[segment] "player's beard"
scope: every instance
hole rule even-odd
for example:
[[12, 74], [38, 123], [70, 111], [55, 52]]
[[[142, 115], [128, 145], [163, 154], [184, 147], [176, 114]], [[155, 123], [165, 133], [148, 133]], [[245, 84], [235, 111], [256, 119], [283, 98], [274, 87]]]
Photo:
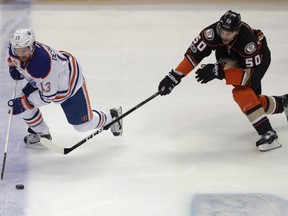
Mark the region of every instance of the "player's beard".
[[238, 34], [236, 31], [233, 37], [226, 37], [222, 38], [221, 36], [222, 43], [227, 46], [228, 45], [232, 43], [233, 43], [234, 39], [235, 39], [237, 34]]
[[227, 40], [222, 39], [222, 43], [225, 45], [229, 45], [233, 40], [229, 40], [225, 39]]
[[24, 56], [20, 57], [19, 57], [21, 61], [26, 63], [27, 62], [29, 61], [30, 57]]

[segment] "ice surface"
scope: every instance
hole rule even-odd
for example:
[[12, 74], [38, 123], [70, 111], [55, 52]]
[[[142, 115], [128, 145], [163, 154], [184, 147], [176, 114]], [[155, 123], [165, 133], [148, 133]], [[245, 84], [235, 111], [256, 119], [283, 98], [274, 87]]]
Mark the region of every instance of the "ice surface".
[[[103, 132], [76, 150], [65, 156], [54, 153], [41, 146], [25, 146], [22, 141], [26, 131], [23, 121], [17, 116], [13, 118], [11, 140], [9, 147], [4, 181], [0, 182], [0, 216], [120, 216], [172, 216], [179, 215], [207, 216], [242, 215], [283, 216], [287, 215], [288, 149], [288, 138], [286, 117], [282, 114], [269, 117], [283, 147], [274, 151], [262, 153], [256, 149], [255, 144], [258, 136], [246, 118], [241, 112], [233, 100], [230, 87], [219, 81], [206, 85], [199, 85], [191, 74], [167, 97], [158, 97], [124, 118], [124, 132], [121, 138], [113, 137], [111, 133]], [[12, 95], [14, 83], [9, 77], [5, 63], [5, 51], [9, 36], [16, 27], [32, 26], [38, 40], [60, 50], [66, 50], [76, 56], [83, 68], [93, 107], [104, 110], [122, 105], [124, 112], [155, 93], [160, 80], [182, 60], [184, 53], [194, 37], [205, 27], [217, 20], [228, 9], [237, 10], [252, 27], [262, 29], [266, 36], [272, 52], [272, 64], [263, 81], [263, 93], [269, 95], [281, 95], [287, 92], [287, 52], [288, 18], [287, 7], [278, 7], [263, 4], [259, 7], [252, 5], [248, 11], [245, 5], [175, 5], [117, 5], [61, 6], [56, 11], [54, 6], [26, 5], [26, 11], [2, 6], [1, 15], [1, 108], [1, 149], [4, 149], [8, 118], [6, 102]], [[44, 116], [50, 127], [54, 141], [60, 145], [70, 147], [90, 133], [76, 133], [67, 122], [60, 106], [50, 105], [42, 108]], [[14, 189], [17, 183], [25, 184], [25, 188], [22, 192]], [[214, 55], [204, 61], [214, 63]]]

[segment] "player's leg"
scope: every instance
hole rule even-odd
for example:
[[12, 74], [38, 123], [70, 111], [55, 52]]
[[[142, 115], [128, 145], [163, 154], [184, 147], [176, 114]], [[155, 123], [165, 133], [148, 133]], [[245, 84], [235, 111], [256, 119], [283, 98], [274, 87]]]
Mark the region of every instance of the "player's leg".
[[251, 123], [260, 136], [260, 139], [256, 143], [256, 145], [260, 151], [266, 151], [281, 147], [281, 145], [278, 141], [278, 135], [273, 129], [262, 105], [255, 93], [253, 89], [249, 87], [235, 87], [233, 90], [233, 97], [236, 102], [239, 106], [242, 111], [248, 118]]
[[280, 96], [272, 96], [260, 95], [258, 98], [262, 105], [267, 115], [268, 114], [275, 114], [284, 113], [288, 122], [288, 94]]
[[[249, 86], [253, 89], [264, 109], [266, 114], [275, 114], [282, 113], [284, 110], [288, 121], [288, 105], [287, 101], [288, 93], [287, 95], [279, 96], [271, 96], [261, 95], [262, 91], [261, 82], [262, 79], [269, 67], [271, 62], [271, 55], [268, 46], [262, 56], [262, 60], [260, 65], [253, 69], [253, 74], [251, 78], [251, 82]], [[264, 46], [262, 47], [266, 47], [266, 39], [262, 41]]]
[[42, 114], [38, 108], [36, 107], [31, 110], [27, 110], [19, 115], [21, 115], [21, 116], [28, 126], [28, 132], [29, 134], [24, 137], [24, 142], [28, 144], [32, 144], [39, 143], [41, 137], [44, 137], [51, 140], [52, 138], [50, 134], [48, 125], [47, 125], [42, 116]]
[[[271, 56], [270, 51], [267, 47], [266, 50], [262, 54], [262, 59], [261, 64], [254, 68], [249, 87], [244, 87], [243, 89], [239, 89], [236, 87], [233, 91], [234, 100], [236, 101], [241, 109], [247, 116], [250, 121], [260, 136], [260, 139], [256, 143], [256, 145], [260, 151], [268, 151], [282, 146], [278, 141], [278, 137], [277, 133], [273, 129], [267, 116], [266, 115], [266, 110], [271, 110], [271, 107], [264, 107], [262, 101], [256, 96], [261, 95], [262, 91], [261, 81], [269, 67], [271, 62]], [[266, 43], [266, 39], [261, 42]]]
[[[92, 110], [90, 104], [89, 96], [84, 82], [82, 89], [81, 87], [76, 94], [71, 97], [61, 104], [63, 110], [66, 116], [68, 122], [78, 131], [82, 132], [95, 129], [100, 128], [112, 121], [112, 119], [117, 118], [121, 113], [121, 109], [116, 109], [114, 108], [106, 112], [99, 110]], [[114, 136], [118, 136], [122, 134], [122, 121], [119, 121], [109, 127]]]
[[288, 94], [281, 96], [283, 106], [284, 112], [286, 116], [288, 122]]

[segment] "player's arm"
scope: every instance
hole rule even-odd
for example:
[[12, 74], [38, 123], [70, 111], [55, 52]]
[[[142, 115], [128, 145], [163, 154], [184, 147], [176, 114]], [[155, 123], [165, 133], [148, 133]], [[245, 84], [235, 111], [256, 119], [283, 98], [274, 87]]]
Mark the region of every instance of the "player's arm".
[[[238, 41], [236, 48], [232, 48], [239, 56], [237, 61], [229, 60], [231, 61], [221, 63], [221, 67], [218, 62], [215, 64], [210, 64], [206, 65], [203, 69], [200, 69], [196, 72], [197, 76], [196, 75], [197, 81], [202, 83], [206, 83], [215, 78], [221, 79], [225, 78], [227, 86], [228, 85], [248, 86], [251, 82], [252, 76], [255, 77], [254, 72], [255, 68], [262, 64], [263, 55], [260, 51], [262, 47], [267, 48], [266, 40], [262, 32], [259, 30], [256, 38], [252, 33], [242, 37], [245, 39]], [[267, 55], [271, 55], [268, 52]]]
[[9, 73], [12, 79], [15, 80], [20, 80], [24, 79], [24, 77], [17, 69], [13, 63], [10, 57], [8, 57], [7, 62], [9, 69]]
[[39, 107], [40, 106], [46, 105], [52, 102], [55, 98], [57, 94], [58, 88], [58, 80], [57, 73], [50, 73], [49, 76], [43, 79], [41, 79], [37, 80], [37, 87], [38, 89], [31, 94], [29, 95], [28, 100], [32, 102], [35, 106]]
[[217, 79], [221, 80], [225, 78], [227, 86], [228, 85], [235, 85], [246, 86], [250, 83], [254, 69], [252, 68], [239, 68], [241, 67], [233, 68], [227, 68], [225, 64], [225, 63], [218, 62], [214, 64], [208, 64], [204, 65], [199, 69], [196, 72], [196, 80], [202, 84], [205, 84], [212, 80], [216, 78]]
[[[241, 53], [241, 51], [239, 54], [240, 58], [239, 63], [240, 61], [240, 67], [236, 68], [232, 68], [226, 67], [224, 71], [225, 73], [226, 84], [229, 85], [233, 85], [248, 86], [251, 82], [252, 76], [254, 76], [254, 71], [258, 66], [262, 64], [263, 55], [260, 51], [255, 42], [251, 42], [246, 45], [245, 43], [245, 49], [250, 46], [249, 51], [250, 49], [250, 52], [248, 56], [246, 49], [245, 52]], [[268, 56], [271, 53], [267, 53]], [[264, 45], [266, 46], [266, 42]]]
[[37, 52], [34, 56], [33, 60], [29, 62], [29, 63], [25, 69], [29, 75], [30, 85], [26, 85], [22, 90], [24, 94], [22, 97], [15, 98], [8, 101], [8, 105], [13, 108], [13, 115], [19, 114], [23, 112], [28, 109], [33, 109], [35, 106], [38, 107], [51, 103], [55, 96], [58, 90], [58, 73], [52, 72], [53, 68], [53, 64], [52, 59], [48, 52], [42, 49], [43, 50], [37, 50]]
[[31, 77], [34, 78], [36, 86], [38, 89], [29, 95], [28, 100], [34, 105], [38, 107], [48, 104], [55, 98], [58, 90], [58, 84], [59, 80], [57, 70], [57, 61], [53, 57], [50, 52], [41, 45], [38, 50], [38, 55], [35, 55], [33, 61], [28, 66], [27, 70]]
[[[166, 95], [170, 93], [173, 89], [174, 87], [180, 83], [182, 78], [189, 74], [202, 60], [204, 58], [210, 55], [213, 49], [212, 43], [209, 43], [206, 38], [211, 36], [207, 36], [207, 30], [214, 32], [213, 28], [210, 26], [202, 31], [199, 35], [195, 38], [194, 39], [184, 55], [184, 58], [175, 69], [175, 70], [172, 69], [167, 76], [165, 76], [163, 80], [159, 83], [158, 90], [160, 91], [161, 89], [161, 95]], [[214, 39], [214, 35], [213, 38], [211, 39]]]
[[[255, 68], [262, 64], [263, 58], [263, 54], [270, 58], [270, 52], [267, 46], [266, 38], [265, 37], [261, 30], [254, 30], [250, 29], [249, 34], [246, 34], [246, 37], [243, 36], [244, 39], [238, 43], [242, 45], [238, 47], [239, 59], [239, 63], [240, 67], [236, 68], [230, 68], [226, 66], [224, 71], [225, 73], [226, 85], [234, 85], [247, 86], [251, 83], [252, 77], [257, 77], [257, 74], [254, 73]], [[265, 50], [264, 51], [259, 50]]]
[[35, 106], [38, 107], [45, 105], [50, 103], [50, 101], [46, 100], [43, 98], [43, 94], [39, 89], [34, 87], [29, 83], [23, 88], [22, 92], [25, 94], [23, 96], [8, 100], [8, 106], [12, 108], [13, 115], [16, 115], [21, 113], [25, 111], [26, 110], [30, 110], [34, 108]]
[[226, 83], [228, 85], [235, 85], [246, 86], [250, 83], [252, 76], [253, 72], [253, 68], [244, 68], [246, 69], [238, 68], [234, 68], [230, 69], [224, 70]]
[[176, 68], [176, 70], [183, 73], [183, 75], [188, 75], [204, 58], [210, 55], [212, 51], [217, 45], [217, 38], [215, 38], [215, 34], [214, 27], [213, 29], [214, 24], [206, 28], [196, 37], [194, 39], [189, 47], [186, 52], [184, 58]]

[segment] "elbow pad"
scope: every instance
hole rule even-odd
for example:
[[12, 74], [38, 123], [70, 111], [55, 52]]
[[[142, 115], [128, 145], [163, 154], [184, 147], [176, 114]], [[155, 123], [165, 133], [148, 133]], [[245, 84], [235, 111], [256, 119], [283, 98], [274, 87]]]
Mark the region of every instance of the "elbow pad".
[[234, 68], [230, 69], [224, 70], [226, 82], [227, 85], [232, 85], [247, 86], [251, 79], [252, 69], [248, 68], [248, 69], [237, 68]]

